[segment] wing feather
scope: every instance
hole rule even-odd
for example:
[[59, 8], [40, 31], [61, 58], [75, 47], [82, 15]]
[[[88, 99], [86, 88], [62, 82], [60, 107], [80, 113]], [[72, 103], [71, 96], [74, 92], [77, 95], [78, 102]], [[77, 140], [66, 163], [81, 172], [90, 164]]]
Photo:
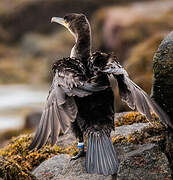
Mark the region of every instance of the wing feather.
[[54, 145], [57, 141], [59, 134], [61, 130], [65, 133], [70, 129], [71, 123], [76, 119], [77, 113], [77, 107], [75, 102], [73, 96], [77, 96], [82, 97], [90, 95], [95, 92], [106, 89], [108, 86], [100, 86], [95, 83], [88, 83], [85, 72], [86, 71], [81, 62], [76, 59], [67, 59], [69, 58], [58, 61], [56, 65], [56, 69], [54, 69], [55, 74], [54, 75], [53, 82], [50, 89], [45, 106], [43, 111], [41, 120], [36, 133], [32, 142], [28, 149], [31, 150], [35, 148], [41, 148], [47, 141], [50, 136], [51, 145]]
[[173, 124], [168, 116], [159, 106], [156, 102], [148, 96], [146, 92], [145, 92], [129, 78], [128, 74], [125, 69], [121, 66], [113, 56], [109, 56], [107, 60], [107, 63], [102, 70], [102, 72], [109, 74], [112, 74], [117, 81], [118, 83], [119, 88], [119, 92], [121, 100], [122, 100], [127, 103], [127, 104], [131, 109], [135, 109], [135, 108], [141, 113], [145, 115], [146, 115], [147, 119], [151, 122], [152, 117], [150, 112], [151, 110], [158, 115], [158, 116], [163, 123], [167, 126], [169, 126], [173, 128]]
[[55, 108], [56, 109], [57, 108], [56, 103], [53, 103], [52, 113], [53, 113], [51, 124], [51, 144], [52, 146], [56, 143], [58, 136], [60, 132], [60, 127], [58, 119], [57, 121], [58, 118], [56, 112]]

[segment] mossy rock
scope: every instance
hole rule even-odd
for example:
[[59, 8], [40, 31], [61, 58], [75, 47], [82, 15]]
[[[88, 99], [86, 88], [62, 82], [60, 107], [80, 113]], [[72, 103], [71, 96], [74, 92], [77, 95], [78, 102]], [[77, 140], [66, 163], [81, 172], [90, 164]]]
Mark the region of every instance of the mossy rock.
[[173, 93], [172, 88], [173, 90], [173, 32], [172, 32], [163, 40], [154, 56], [153, 61], [153, 69], [154, 73], [153, 78], [153, 84], [152, 95], [153, 99], [157, 102], [170, 117], [172, 120], [173, 118], [173, 100], [172, 102]]
[[[4, 168], [0, 169], [2, 172], [3, 178], [7, 176], [8, 175], [8, 171], [11, 167], [13, 169], [9, 171], [16, 173], [15, 174], [14, 177], [18, 175], [21, 179], [24, 177], [24, 179], [31, 178], [29, 172], [31, 171], [41, 163], [46, 160], [56, 155], [63, 154], [67, 154], [71, 156], [75, 155], [78, 151], [77, 147], [77, 143], [73, 143], [72, 145], [64, 147], [61, 147], [56, 145], [52, 147], [49, 146], [51, 145], [46, 145], [40, 149], [38, 150], [35, 149], [29, 152], [27, 149], [33, 139], [33, 136], [29, 134], [25, 134], [11, 139], [8, 145], [6, 146], [2, 149], [0, 149], [0, 156], [2, 157], [0, 160], [0, 164], [2, 159], [3, 166], [9, 165], [5, 172]], [[153, 113], [153, 126], [150, 126], [146, 128], [140, 132], [135, 132], [131, 134], [130, 133], [127, 137], [123, 136], [114, 136], [112, 139], [114, 144], [117, 143], [124, 143], [128, 142], [137, 144], [148, 143], [153, 142], [162, 143], [162, 142], [164, 138], [163, 134], [164, 128], [158, 121], [158, 119]], [[121, 126], [130, 124], [143, 122], [147, 122], [146, 117], [137, 112], [131, 112], [129, 113], [124, 115], [120, 120], [115, 122], [116, 126]]]
[[[166, 127], [161, 124], [163, 123], [160, 122], [158, 117], [153, 113], [152, 114], [152, 124], [151, 124], [143, 128], [140, 132], [136, 131], [132, 133], [128, 134], [128, 136], [121, 135], [113, 136], [112, 138], [113, 144], [120, 143], [132, 143], [136, 144], [153, 143], [161, 144], [162, 145], [165, 140], [165, 133]], [[122, 126], [126, 126], [131, 125], [135, 123], [147, 123], [149, 122], [146, 117], [138, 112], [129, 112], [119, 117], [115, 120], [115, 130], [116, 132], [116, 127]]]
[[20, 168], [24, 171], [30, 171], [35, 167], [45, 160], [55, 155], [62, 154], [68, 154], [71, 156], [75, 155], [77, 152], [77, 145], [76, 143], [71, 145], [72, 146], [64, 147], [60, 147], [56, 145], [52, 147], [50, 145], [46, 145], [40, 149], [38, 150], [35, 149], [29, 152], [28, 149], [27, 149], [31, 142], [33, 138], [33, 136], [28, 134], [24, 134], [26, 135], [21, 135], [15, 138], [12, 138], [8, 145], [6, 146], [2, 149], [0, 149], [0, 156], [2, 156], [8, 160], [11, 161], [15, 162], [18, 165], [22, 167]]
[[166, 128], [159, 123], [156, 122], [149, 126], [143, 128], [140, 132], [136, 131], [130, 134], [127, 135], [129, 136], [119, 136], [119, 135], [112, 137], [112, 140], [113, 144], [119, 143], [123, 144], [126, 143], [141, 144], [150, 143], [154, 143], [158, 144], [162, 147], [164, 145], [165, 137], [165, 133], [164, 133]]
[[[148, 121], [145, 115], [142, 115], [142, 114], [138, 112], [132, 112], [134, 111], [126, 113], [122, 116], [118, 117], [115, 121], [115, 127], [126, 125], [130, 125], [134, 123], [148, 123]], [[153, 123], [155, 122], [159, 122], [159, 120], [157, 116], [153, 113], [152, 114], [152, 119]]]

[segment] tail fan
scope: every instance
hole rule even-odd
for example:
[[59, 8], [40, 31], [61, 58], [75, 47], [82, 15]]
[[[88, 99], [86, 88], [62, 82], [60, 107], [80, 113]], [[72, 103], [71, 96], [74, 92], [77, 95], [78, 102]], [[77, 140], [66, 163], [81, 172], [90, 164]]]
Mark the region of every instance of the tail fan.
[[105, 134], [107, 133], [93, 132], [95, 133], [90, 133], [88, 136], [88, 140], [86, 158], [86, 171], [89, 173], [94, 173], [106, 175], [111, 175], [116, 174], [119, 166], [119, 161], [117, 157], [117, 155], [115, 151], [110, 137]]

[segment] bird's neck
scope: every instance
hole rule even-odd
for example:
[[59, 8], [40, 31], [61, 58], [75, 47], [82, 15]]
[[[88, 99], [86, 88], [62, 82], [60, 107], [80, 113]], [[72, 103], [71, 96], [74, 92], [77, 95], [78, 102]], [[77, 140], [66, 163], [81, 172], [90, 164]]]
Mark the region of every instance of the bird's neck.
[[87, 32], [85, 32], [77, 34], [75, 38], [76, 42], [73, 48], [72, 48], [70, 57], [73, 57], [81, 59], [82, 61], [86, 61], [89, 57], [91, 54], [91, 33], [89, 29]]

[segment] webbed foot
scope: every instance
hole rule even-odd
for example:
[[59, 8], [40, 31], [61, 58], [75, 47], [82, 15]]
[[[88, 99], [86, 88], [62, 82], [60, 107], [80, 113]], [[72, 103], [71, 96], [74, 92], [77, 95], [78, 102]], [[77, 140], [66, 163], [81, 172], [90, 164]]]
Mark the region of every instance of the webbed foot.
[[72, 162], [72, 160], [76, 160], [81, 157], [84, 157], [86, 155], [86, 151], [85, 153], [84, 149], [80, 150], [79, 150], [78, 154], [72, 157], [71, 160]]

